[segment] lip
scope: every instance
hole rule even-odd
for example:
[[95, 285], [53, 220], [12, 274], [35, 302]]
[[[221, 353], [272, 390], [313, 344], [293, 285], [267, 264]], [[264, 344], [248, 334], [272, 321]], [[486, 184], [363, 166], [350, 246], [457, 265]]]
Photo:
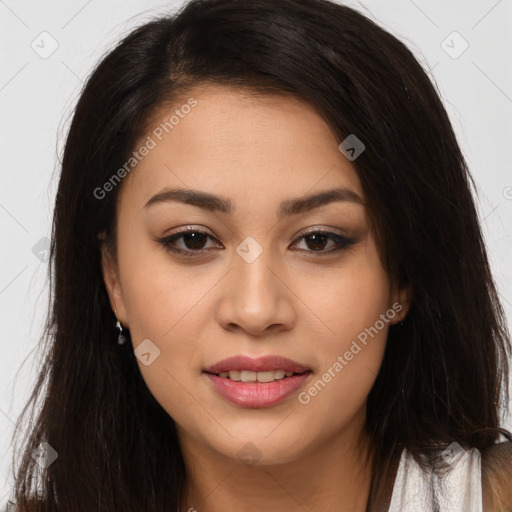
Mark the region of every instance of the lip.
[[[312, 373], [311, 369], [302, 364], [282, 356], [270, 355], [257, 358], [242, 355], [238, 355], [221, 360], [203, 371], [205, 376], [215, 391], [230, 402], [242, 407], [255, 408], [271, 407], [283, 401], [300, 388]], [[239, 371], [243, 370], [257, 372], [270, 371], [279, 369], [293, 372], [297, 374], [267, 383], [235, 381], [219, 376], [219, 372]]]
[[210, 373], [205, 373], [206, 378], [220, 395], [232, 403], [239, 406], [251, 408], [261, 408], [273, 406], [283, 401], [301, 387], [312, 373], [308, 371], [303, 373], [295, 375], [268, 383], [233, 381], [228, 378], [221, 377]]
[[263, 356], [258, 358], [252, 358], [248, 356], [238, 355], [224, 359], [205, 369], [204, 371], [209, 374], [219, 374], [220, 372], [239, 371], [244, 370], [257, 372], [275, 370], [281, 369], [287, 371], [292, 371], [295, 373], [302, 373], [312, 370], [304, 365], [282, 356], [274, 355]]

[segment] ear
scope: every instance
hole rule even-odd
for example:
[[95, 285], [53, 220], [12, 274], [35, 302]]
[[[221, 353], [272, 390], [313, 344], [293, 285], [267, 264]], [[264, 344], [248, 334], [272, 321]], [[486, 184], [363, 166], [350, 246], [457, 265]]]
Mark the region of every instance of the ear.
[[112, 309], [123, 326], [128, 327], [126, 311], [119, 276], [118, 264], [112, 252], [105, 239], [105, 231], [97, 235], [100, 242], [101, 260], [102, 274], [107, 293], [109, 297], [110, 304]]
[[412, 289], [409, 285], [408, 287], [403, 287], [397, 290], [392, 293], [392, 304], [396, 306], [394, 308], [397, 312], [397, 316], [389, 323], [394, 324], [404, 321], [404, 320], [409, 311], [411, 303], [412, 297]]

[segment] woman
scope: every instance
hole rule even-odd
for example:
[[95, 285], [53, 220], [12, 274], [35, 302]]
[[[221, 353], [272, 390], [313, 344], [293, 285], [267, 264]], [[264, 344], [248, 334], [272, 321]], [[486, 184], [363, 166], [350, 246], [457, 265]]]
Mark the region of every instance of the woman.
[[117, 511], [329, 510], [372, 511], [503, 511], [512, 508], [512, 435], [500, 427], [499, 402], [506, 403], [510, 336], [489, 266], [470, 185], [471, 179], [445, 110], [426, 73], [403, 44], [355, 10], [323, 0], [195, 0], [174, 16], [159, 18], [133, 31], [99, 63], [81, 94], [66, 143], [55, 209], [52, 249], [53, 308], [46, 328], [48, 353], [30, 402], [43, 401], [16, 472], [16, 510]]

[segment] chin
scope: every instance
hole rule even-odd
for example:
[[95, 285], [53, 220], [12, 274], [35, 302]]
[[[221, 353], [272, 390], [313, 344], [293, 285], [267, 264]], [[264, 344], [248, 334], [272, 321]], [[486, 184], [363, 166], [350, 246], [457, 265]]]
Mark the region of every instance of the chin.
[[[261, 432], [272, 432], [272, 429], [268, 430], [260, 430], [254, 433], [246, 432], [242, 435], [225, 438], [219, 443], [212, 440], [208, 443], [212, 448], [220, 453], [224, 456], [237, 462], [244, 466], [251, 467], [275, 466], [290, 463], [301, 458], [307, 452], [307, 446], [304, 445], [304, 439], [301, 435], [294, 436], [285, 430], [279, 433], [276, 431], [268, 435]], [[272, 427], [275, 428], [276, 424]]]

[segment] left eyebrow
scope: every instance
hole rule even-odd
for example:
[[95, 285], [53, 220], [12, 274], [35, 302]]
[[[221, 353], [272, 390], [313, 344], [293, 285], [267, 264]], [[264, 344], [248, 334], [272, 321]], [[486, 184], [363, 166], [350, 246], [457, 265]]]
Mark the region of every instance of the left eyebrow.
[[363, 199], [353, 190], [345, 188], [337, 188], [328, 190], [302, 197], [286, 200], [281, 203], [278, 213], [278, 219], [280, 220], [284, 217], [306, 212], [333, 202], [347, 202], [363, 206], [365, 205]]
[[[310, 211], [333, 202], [347, 202], [364, 206], [365, 204], [361, 197], [355, 191], [345, 188], [335, 188], [306, 196], [285, 200], [280, 205], [278, 212], [278, 219]], [[187, 189], [176, 188], [172, 189], [165, 189], [150, 198], [143, 208], [147, 208], [155, 204], [173, 201], [179, 202], [215, 212], [215, 211], [228, 214], [232, 214], [234, 209], [232, 203], [229, 199], [213, 194], [197, 190]]]

